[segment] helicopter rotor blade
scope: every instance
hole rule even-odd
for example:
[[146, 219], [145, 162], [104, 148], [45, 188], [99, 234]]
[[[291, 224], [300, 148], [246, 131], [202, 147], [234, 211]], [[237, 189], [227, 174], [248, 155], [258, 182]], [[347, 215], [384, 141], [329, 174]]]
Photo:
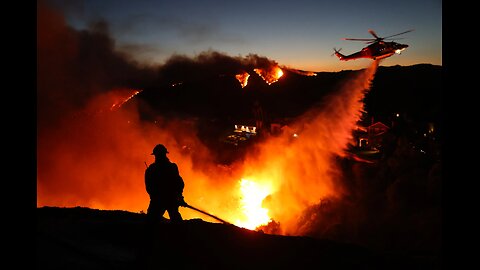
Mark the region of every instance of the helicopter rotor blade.
[[412, 29], [396, 34], [385, 37], [383, 39], [392, 37], [396, 36], [410, 32], [414, 31], [414, 29]]
[[343, 38], [343, 40], [347, 40], [358, 41], [375, 41], [375, 39], [364, 39], [350, 38]]
[[369, 29], [368, 31], [374, 38], [367, 39], [365, 38], [343, 38], [343, 40], [358, 41], [363, 41], [367, 44], [371, 44], [381, 42], [386, 39], [389, 40], [393, 40], [404, 39], [402, 38], [397, 38], [393, 39], [390, 37], [393, 37], [404, 34], [415, 30], [413, 29], [411, 29], [403, 32], [388, 36], [384, 37], [379, 37], [373, 30]]
[[377, 35], [373, 30], [369, 29], [368, 32], [378, 40], [379, 39], [381, 38], [377, 36]]

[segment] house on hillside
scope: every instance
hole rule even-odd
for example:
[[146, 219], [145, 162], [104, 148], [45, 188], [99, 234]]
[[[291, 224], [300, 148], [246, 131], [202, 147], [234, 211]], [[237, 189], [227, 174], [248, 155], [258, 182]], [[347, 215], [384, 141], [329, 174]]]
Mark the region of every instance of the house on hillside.
[[386, 133], [390, 128], [386, 125], [378, 121], [366, 127], [358, 126], [356, 130], [354, 131], [354, 135], [357, 147], [364, 149], [368, 149], [372, 150], [379, 149], [382, 144], [383, 138]]

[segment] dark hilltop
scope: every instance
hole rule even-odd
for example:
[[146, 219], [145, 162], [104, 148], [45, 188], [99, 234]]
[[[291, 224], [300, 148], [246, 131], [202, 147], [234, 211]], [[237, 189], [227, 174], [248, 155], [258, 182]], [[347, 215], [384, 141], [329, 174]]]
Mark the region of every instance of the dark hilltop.
[[439, 263], [433, 258], [380, 252], [357, 245], [310, 237], [273, 235], [218, 223], [210, 223], [199, 219], [187, 220], [182, 225], [173, 226], [167, 222], [160, 225], [148, 234], [144, 222], [145, 215], [125, 211], [101, 210], [78, 207], [70, 208], [42, 207], [37, 209], [37, 269], [299, 269], [315, 267], [333, 269], [436, 269]]

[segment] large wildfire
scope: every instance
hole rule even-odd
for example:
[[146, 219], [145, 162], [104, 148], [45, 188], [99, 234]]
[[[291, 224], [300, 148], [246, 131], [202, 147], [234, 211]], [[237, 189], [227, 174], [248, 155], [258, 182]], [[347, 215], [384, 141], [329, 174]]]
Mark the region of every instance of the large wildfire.
[[[169, 158], [177, 163], [185, 183], [184, 196], [187, 202], [242, 227], [253, 229], [274, 222], [281, 224], [281, 234], [303, 234], [308, 224], [299, 222], [305, 211], [327, 199], [341, 198], [345, 193], [338, 180], [340, 171], [335, 162], [335, 157], [342, 156], [352, 138], [352, 132], [363, 111], [363, 98], [375, 74], [378, 63], [374, 61], [371, 66], [348, 79], [319, 106], [298, 117], [292, 126], [296, 130], [301, 130], [294, 138], [289, 134], [272, 137], [256, 146], [255, 154], [228, 166], [217, 164], [210, 158], [210, 151], [197, 136], [195, 122], [160, 117], [154, 122], [141, 121], [137, 108], [143, 104], [135, 101], [135, 97], [141, 92], [140, 88], [128, 87], [131, 81], [125, 78], [124, 74], [143, 74], [141, 68], [133, 68], [113, 52], [113, 42], [103, 36], [102, 32], [94, 32], [90, 38], [67, 27], [61, 17], [49, 10], [39, 8], [38, 46], [39, 54], [37, 165], [37, 206], [81, 206], [102, 209], [121, 209], [135, 212], [146, 211], [148, 200], [143, 181], [145, 165], [154, 161], [150, 154], [153, 146], [158, 143], [164, 143], [170, 151]], [[246, 64], [269, 84], [276, 82], [283, 74], [282, 69], [273, 61], [251, 55], [239, 61], [234, 58], [229, 59], [237, 71], [245, 70]], [[80, 57], [82, 48], [94, 49], [85, 41], [100, 40], [105, 55], [85, 59]], [[195, 218], [210, 219], [190, 209], [182, 208], [181, 213], [185, 219]], [[243, 87], [247, 85], [249, 74], [240, 71], [236, 77]], [[110, 60], [123, 69], [117, 72], [108, 69]], [[96, 64], [99, 58], [105, 62], [106, 73]], [[73, 65], [80, 62], [86, 65], [83, 70]], [[96, 69], [87, 69], [90, 64]]]

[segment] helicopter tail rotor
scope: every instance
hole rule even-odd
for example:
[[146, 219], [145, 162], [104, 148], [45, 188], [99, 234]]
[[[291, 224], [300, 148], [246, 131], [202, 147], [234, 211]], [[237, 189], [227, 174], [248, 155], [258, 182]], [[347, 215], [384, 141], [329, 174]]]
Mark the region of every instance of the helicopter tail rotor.
[[330, 55], [333, 56], [338, 53], [341, 53], [339, 52], [343, 49], [341, 48], [337, 50], [334, 46], [333, 50], [334, 48], [334, 52]]

